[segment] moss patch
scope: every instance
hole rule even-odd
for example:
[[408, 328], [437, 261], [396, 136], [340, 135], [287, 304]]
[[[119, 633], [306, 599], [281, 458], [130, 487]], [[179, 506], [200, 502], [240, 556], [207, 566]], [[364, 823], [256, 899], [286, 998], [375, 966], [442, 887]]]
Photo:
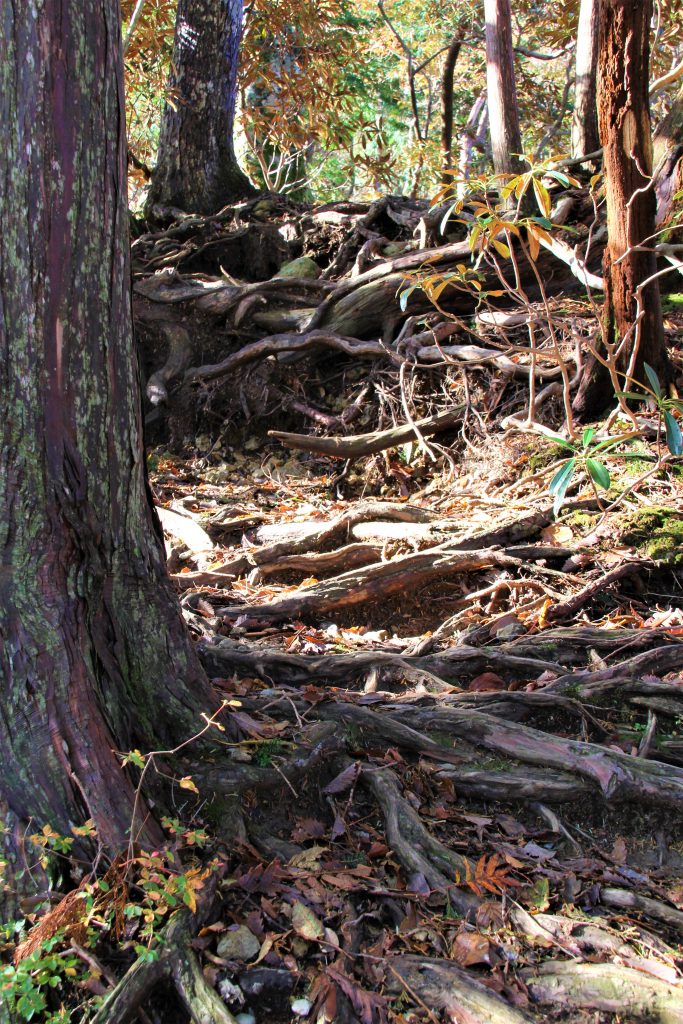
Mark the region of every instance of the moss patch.
[[623, 542], [633, 546], [654, 560], [661, 561], [671, 565], [683, 565], [683, 512], [678, 512], [666, 507], [653, 507], [628, 514], [624, 522]]
[[591, 532], [597, 524], [600, 517], [599, 513], [591, 513], [580, 510], [575, 510], [570, 512], [563, 518], [563, 522], [577, 534], [581, 536], [585, 536]]

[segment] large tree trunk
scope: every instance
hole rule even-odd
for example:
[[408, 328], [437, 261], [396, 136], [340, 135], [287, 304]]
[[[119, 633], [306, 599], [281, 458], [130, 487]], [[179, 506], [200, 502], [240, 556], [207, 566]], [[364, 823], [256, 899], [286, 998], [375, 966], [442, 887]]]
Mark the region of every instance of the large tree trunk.
[[[576, 46], [575, 90], [571, 134], [571, 154], [574, 159], [594, 152], [600, 148], [597, 111], [597, 77], [599, 14], [600, 0], [581, 0]], [[588, 165], [593, 170], [597, 169], [593, 162]]]
[[527, 168], [519, 156], [523, 151], [514, 70], [514, 57], [512, 43], [510, 0], [484, 0], [487, 73], [487, 91], [494, 170], [496, 174], [520, 174]]
[[[46, 0], [38, 5], [4, 4], [0, 27], [0, 113], [8, 130], [0, 155], [0, 545], [0, 793], [19, 817], [69, 833], [70, 826], [91, 816], [106, 850], [121, 846], [132, 823], [134, 788], [114, 752], [167, 746], [196, 732], [199, 712], [216, 705], [189, 641], [167, 576], [159, 526], [146, 482], [136, 361], [132, 340], [128, 258], [124, 105], [118, 0]], [[147, 826], [146, 838], [159, 839], [154, 826]]]
[[173, 56], [173, 68], [169, 83], [170, 102], [166, 104], [163, 114], [157, 162], [147, 207], [159, 203], [202, 214], [214, 214], [228, 203], [252, 194], [255, 190], [237, 164], [233, 141], [234, 118], [237, 92], [238, 55], [242, 29], [243, 0], [178, 0]]
[[[669, 378], [669, 366], [665, 343], [658, 281], [641, 287], [658, 269], [653, 251], [644, 251], [636, 249], [655, 232], [655, 194], [651, 185], [652, 155], [649, 110], [649, 35], [653, 0], [603, 0], [601, 7], [598, 77], [598, 109], [600, 138], [603, 145], [608, 237], [603, 263], [606, 290], [603, 323], [603, 340], [612, 347], [627, 339], [616, 362], [622, 386], [636, 346], [637, 350], [633, 371], [634, 380], [646, 383], [642, 363], [647, 362], [655, 369], [663, 383]], [[599, 361], [589, 359], [575, 404], [581, 416], [598, 415], [615, 399], [607, 371]], [[602, 344], [597, 351], [604, 355], [606, 349]]]

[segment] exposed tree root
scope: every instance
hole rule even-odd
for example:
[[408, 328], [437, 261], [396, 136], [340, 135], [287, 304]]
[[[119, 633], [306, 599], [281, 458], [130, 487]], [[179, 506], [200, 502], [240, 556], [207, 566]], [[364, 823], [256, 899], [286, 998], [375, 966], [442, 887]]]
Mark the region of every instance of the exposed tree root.
[[602, 903], [609, 907], [641, 913], [654, 921], [658, 921], [675, 929], [679, 934], [683, 934], [683, 912], [660, 901], [627, 890], [610, 887], [601, 887], [600, 898]]
[[407, 872], [409, 877], [416, 875], [422, 876], [430, 888], [446, 892], [453, 907], [466, 917], [474, 917], [481, 901], [469, 890], [457, 887], [453, 882], [457, 873], [463, 878], [472, 870], [471, 864], [436, 840], [425, 827], [416, 812], [402, 795], [396, 775], [389, 769], [368, 768], [362, 771], [362, 778], [379, 803], [384, 818], [387, 838], [391, 848]]
[[580, 963], [551, 961], [543, 964], [538, 969], [522, 971], [522, 975], [533, 999], [543, 1004], [552, 1004], [576, 1008], [583, 1007], [626, 1015], [630, 1018], [663, 1024], [681, 1024], [683, 1020], [683, 988], [678, 984], [668, 983], [637, 970], [615, 964], [601, 963]]
[[280, 597], [268, 604], [253, 606], [247, 610], [243, 607], [226, 607], [221, 609], [222, 615], [238, 617], [248, 613], [258, 618], [279, 620], [293, 616], [298, 617], [314, 614], [325, 614], [331, 611], [381, 599], [409, 588], [415, 588], [437, 578], [494, 567], [510, 569], [533, 568], [533, 562], [545, 559], [561, 559], [569, 557], [571, 550], [557, 547], [530, 545], [504, 549], [492, 548], [469, 551], [457, 550], [457, 543], [448, 541], [436, 547], [350, 572], [310, 586], [296, 593]]
[[215, 895], [215, 877], [208, 881], [202, 894], [195, 915], [184, 909], [172, 917], [159, 939], [157, 959], [139, 958], [106, 997], [92, 1019], [92, 1024], [128, 1024], [162, 981], [169, 980], [173, 982], [183, 1003], [195, 1024], [236, 1024], [235, 1019], [218, 995], [205, 981], [195, 954], [191, 947], [191, 940], [211, 914]]
[[245, 675], [255, 675], [267, 681], [277, 679], [280, 684], [297, 686], [316, 680], [332, 683], [345, 683], [375, 669], [422, 671], [441, 680], [456, 682], [464, 675], [473, 675], [486, 670], [495, 669], [505, 670], [514, 676], [538, 675], [545, 671], [562, 672], [562, 666], [555, 662], [532, 657], [516, 656], [513, 645], [505, 645], [500, 648], [473, 648], [465, 646], [451, 648], [435, 654], [415, 657], [379, 652], [361, 652], [338, 655], [334, 654], [317, 656], [287, 654], [277, 650], [247, 648], [232, 641], [223, 640], [214, 645], [200, 646], [200, 657], [210, 675], [225, 676], [236, 671]]
[[446, 1010], [453, 1020], [460, 1020], [469, 1024], [527, 1024], [535, 1019], [525, 1012], [515, 1007], [489, 988], [473, 978], [471, 974], [451, 961], [415, 956], [398, 956], [391, 959], [391, 976], [387, 976], [387, 989], [398, 995], [403, 987], [411, 995], [418, 996], [421, 1003], [437, 1010]]
[[381, 451], [415, 439], [417, 429], [421, 435], [430, 436], [454, 427], [461, 419], [464, 407], [460, 406], [455, 410], [419, 420], [415, 424], [398, 427], [388, 430], [349, 437], [318, 437], [274, 431], [269, 431], [269, 435], [279, 440], [288, 447], [325, 454], [335, 458], [355, 458]]

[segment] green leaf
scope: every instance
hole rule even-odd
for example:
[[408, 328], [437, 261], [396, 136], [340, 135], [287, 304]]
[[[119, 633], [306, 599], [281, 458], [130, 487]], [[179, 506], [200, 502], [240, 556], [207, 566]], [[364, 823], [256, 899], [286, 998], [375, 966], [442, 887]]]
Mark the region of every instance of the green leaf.
[[616, 393], [617, 397], [622, 397], [630, 400], [637, 401], [642, 401], [646, 400], [648, 396], [643, 393], [639, 393], [628, 391], [618, 391]]
[[592, 458], [586, 458], [586, 467], [589, 474], [594, 483], [608, 491], [610, 484], [610, 476], [606, 467], [600, 462]]
[[606, 451], [619, 445], [623, 439], [619, 438], [608, 438], [592, 446], [592, 450], [594, 453], [600, 451]]
[[399, 294], [399, 305], [402, 312], [405, 312], [406, 310], [408, 299], [411, 293], [414, 289], [412, 286], [410, 289], [406, 289]]
[[683, 435], [680, 427], [677, 421], [668, 410], [663, 413], [666, 431], [667, 446], [672, 454], [676, 456], [683, 454]]
[[646, 375], [654, 393], [658, 398], [662, 398], [662, 390], [658, 376], [655, 370], [646, 362], [644, 362], [643, 366]]
[[583, 432], [582, 439], [582, 444], [584, 448], [588, 447], [595, 433], [595, 428], [591, 427], [587, 427]]
[[440, 235], [444, 235], [446, 227], [454, 211], [461, 205], [459, 200], [451, 205], [448, 209], [443, 217], [439, 226]]
[[559, 436], [555, 435], [548, 435], [549, 439], [554, 443], [563, 448], [570, 451], [575, 452], [576, 450], [575, 446], [563, 438]]
[[533, 217], [532, 220], [545, 230], [549, 231], [553, 228], [553, 224], [552, 220], [547, 217]]
[[560, 468], [553, 478], [549, 486], [549, 493], [555, 497], [553, 508], [554, 515], [557, 515], [563, 503], [566, 492], [575, 470], [576, 466], [576, 459], [573, 458], [566, 461]]

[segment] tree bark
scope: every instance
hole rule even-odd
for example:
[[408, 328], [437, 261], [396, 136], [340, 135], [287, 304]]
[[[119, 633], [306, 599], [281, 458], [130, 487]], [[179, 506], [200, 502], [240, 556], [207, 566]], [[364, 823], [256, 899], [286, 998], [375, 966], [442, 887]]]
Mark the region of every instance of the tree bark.
[[[646, 382], [642, 364], [647, 361], [658, 374], [663, 384], [669, 379], [670, 371], [664, 336], [658, 281], [642, 286], [658, 270], [654, 252], [637, 248], [654, 234], [656, 198], [651, 182], [652, 160], [649, 108], [649, 34], [653, 0], [603, 0], [600, 11], [598, 79], [598, 111], [600, 138], [603, 145], [608, 239], [603, 261], [605, 284], [605, 303], [602, 328], [604, 339], [597, 352], [605, 354], [605, 345], [614, 347], [617, 371], [624, 376], [633, 360], [633, 378], [639, 382]], [[592, 357], [587, 362], [575, 404], [576, 411], [583, 416], [599, 415], [615, 399], [605, 366]]]
[[486, 24], [485, 32], [487, 69], [487, 91], [494, 170], [496, 174], [520, 174], [527, 167], [519, 155], [523, 152], [519, 120], [519, 114], [514, 71], [514, 57], [512, 43], [510, 0], [485, 0], [484, 5]]
[[454, 94], [454, 75], [456, 63], [462, 46], [463, 30], [460, 31], [453, 37], [447, 51], [442, 75], [441, 94], [442, 121], [441, 144], [442, 166], [442, 180], [445, 185], [453, 184], [453, 175], [448, 172], [453, 170], [453, 116]]
[[[600, 148], [597, 111], [597, 77], [599, 13], [600, 0], [581, 0], [577, 34], [574, 107], [571, 132], [571, 158], [579, 158]], [[588, 164], [591, 170], [598, 170], [594, 164]]]
[[658, 227], [667, 222], [674, 210], [674, 197], [683, 189], [683, 86], [677, 92], [672, 102], [670, 111], [658, 126], [653, 136], [653, 163], [657, 204], [656, 222]]
[[242, 29], [243, 0], [178, 0], [172, 70], [168, 88], [171, 102], [167, 102], [163, 114], [157, 162], [147, 206], [149, 210], [157, 203], [203, 214], [213, 214], [229, 203], [254, 193], [255, 189], [238, 166], [234, 150], [233, 134], [237, 87], [238, 56]]
[[[124, 107], [119, 6], [117, 0], [45, 0], [39, 5], [5, 5], [0, 23], [0, 116], [11, 128], [0, 151], [0, 525], [0, 793], [18, 816], [69, 834], [71, 825], [92, 817], [104, 849], [114, 850], [128, 840], [135, 794], [133, 780], [121, 769], [115, 751], [166, 747], [197, 732], [199, 711], [217, 706], [186, 633], [166, 571], [160, 530], [146, 480], [138, 378], [132, 336], [128, 253]], [[160, 833], [152, 823], [135, 838], [158, 842]]]

